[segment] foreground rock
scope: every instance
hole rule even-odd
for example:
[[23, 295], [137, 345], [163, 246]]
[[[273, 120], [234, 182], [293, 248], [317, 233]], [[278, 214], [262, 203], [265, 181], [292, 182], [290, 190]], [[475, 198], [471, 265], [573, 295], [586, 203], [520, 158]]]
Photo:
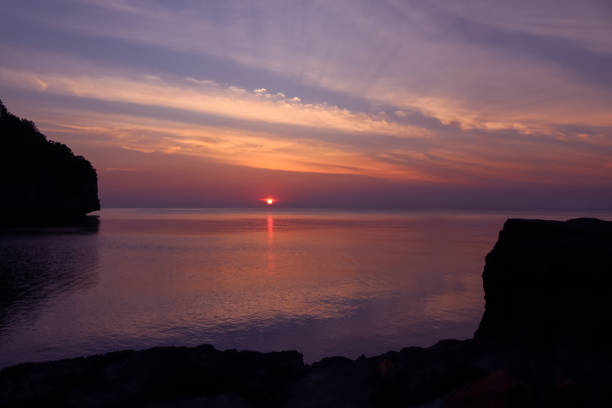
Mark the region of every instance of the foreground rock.
[[25, 221], [35, 224], [39, 221], [61, 218], [82, 216], [100, 208], [98, 196], [97, 175], [90, 162], [81, 156], [75, 156], [69, 148], [63, 144], [47, 140], [45, 136], [39, 132], [34, 123], [11, 114], [0, 100], [0, 193], [2, 197], [0, 201], [1, 224], [21, 224]]
[[255, 407], [408, 407], [537, 407], [612, 406], [612, 394], [609, 390], [609, 374], [612, 368], [612, 352], [606, 344], [609, 317], [605, 302], [612, 289], [604, 285], [610, 274], [610, 238], [612, 223], [581, 219], [564, 222], [508, 220], [494, 249], [487, 257], [484, 275], [487, 311], [473, 340], [446, 340], [426, 349], [413, 347], [372, 357], [353, 360], [340, 357], [327, 358], [311, 365], [304, 365], [300, 354], [294, 351], [266, 353], [215, 350], [212, 346], [165, 348], [110, 353], [105, 355], [43, 363], [23, 364], [0, 371], [0, 400], [6, 407], [39, 406]]
[[311, 365], [304, 365], [300, 354], [294, 351], [267, 353], [229, 350], [223, 352], [206, 345], [193, 348], [158, 348], [141, 351], [122, 351], [97, 356], [43, 363], [30, 363], [7, 368], [0, 372], [0, 405], [4, 407], [38, 406], [53, 407], [105, 407], [109, 406], [156, 407], [400, 407], [416, 406], [437, 407], [472, 407], [611, 406], [608, 375], [612, 366], [612, 357], [607, 351], [598, 353], [581, 349], [562, 349], [538, 350], [496, 346], [471, 340], [446, 340], [426, 349], [413, 347], [373, 357], [354, 360], [339, 357], [327, 358]]

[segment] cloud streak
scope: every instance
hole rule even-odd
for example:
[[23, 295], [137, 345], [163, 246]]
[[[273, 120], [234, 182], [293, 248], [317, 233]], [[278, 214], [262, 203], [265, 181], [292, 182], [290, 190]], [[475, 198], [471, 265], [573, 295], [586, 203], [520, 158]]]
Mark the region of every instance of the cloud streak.
[[149, 75], [143, 76], [141, 80], [120, 77], [106, 76], [66, 75], [0, 69], [0, 80], [13, 86], [59, 94], [118, 102], [174, 108], [257, 122], [258, 121], [321, 129], [331, 129], [346, 132], [385, 134], [401, 137], [426, 137], [426, 131], [405, 125], [390, 122], [384, 116], [353, 112], [326, 103], [314, 104], [303, 104], [297, 97], [288, 98], [282, 93], [270, 94], [263, 87], [252, 91], [233, 86], [223, 86], [212, 81], [189, 78], [171, 84]]

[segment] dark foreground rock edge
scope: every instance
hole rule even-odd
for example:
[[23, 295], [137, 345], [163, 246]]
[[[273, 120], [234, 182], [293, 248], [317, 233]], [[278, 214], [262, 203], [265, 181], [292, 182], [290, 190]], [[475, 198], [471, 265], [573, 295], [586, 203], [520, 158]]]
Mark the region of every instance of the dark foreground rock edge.
[[485, 313], [473, 340], [444, 340], [429, 348], [411, 347], [377, 356], [352, 360], [341, 357], [326, 358], [312, 365], [304, 365], [301, 353], [294, 351], [267, 353], [230, 350], [220, 351], [211, 346], [157, 348], [141, 351], [121, 351], [96, 356], [42, 363], [27, 363], [3, 369], [0, 373], [0, 406], [117, 406], [310, 407], [425, 406], [429, 407], [500, 406], [612, 406], [609, 374], [612, 368], [612, 353], [607, 342], [610, 318], [603, 299], [610, 298], [612, 223], [593, 219], [578, 219], [565, 222], [530, 220], [507, 220], [493, 250], [487, 256], [483, 275], [486, 301]]
[[100, 209], [96, 171], [88, 160], [81, 156], [77, 156], [64, 144], [48, 140], [37, 128], [34, 123], [26, 119], [21, 119], [9, 112], [2, 102], [0, 101], [0, 193], [2, 197], [0, 201], [0, 227], [8, 226], [57, 224], [64, 222], [73, 224], [79, 222], [84, 215]]

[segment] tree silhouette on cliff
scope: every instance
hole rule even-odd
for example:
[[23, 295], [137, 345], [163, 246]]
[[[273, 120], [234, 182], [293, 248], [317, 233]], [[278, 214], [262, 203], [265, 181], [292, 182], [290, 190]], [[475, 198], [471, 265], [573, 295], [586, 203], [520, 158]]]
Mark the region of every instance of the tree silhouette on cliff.
[[50, 141], [40, 132], [32, 121], [19, 118], [8, 111], [0, 99], [0, 189], [1, 193], [0, 208], [4, 219], [17, 216], [80, 215], [100, 209], [99, 203], [96, 172], [90, 162], [83, 157], [74, 155], [69, 147], [61, 143]]

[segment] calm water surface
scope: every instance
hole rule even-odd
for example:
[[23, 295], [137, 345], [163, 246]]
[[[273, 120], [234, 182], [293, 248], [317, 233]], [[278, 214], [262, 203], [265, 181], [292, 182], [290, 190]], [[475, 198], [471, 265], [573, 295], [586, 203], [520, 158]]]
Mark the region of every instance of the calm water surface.
[[[567, 219], [577, 214], [407, 213], [319, 211], [103, 209], [98, 231], [85, 233], [68, 230], [34, 231], [0, 235], [0, 367], [26, 362], [78, 356], [129, 348], [140, 349], [154, 346], [212, 344], [221, 349], [234, 348], [264, 351], [299, 349], [309, 362], [331, 355], [371, 355], [411, 345], [428, 346], [443, 338], [470, 338], [482, 316], [484, 302], [481, 279], [484, 257], [497, 240], [497, 234], [507, 216]], [[609, 214], [590, 214], [609, 219]]]

